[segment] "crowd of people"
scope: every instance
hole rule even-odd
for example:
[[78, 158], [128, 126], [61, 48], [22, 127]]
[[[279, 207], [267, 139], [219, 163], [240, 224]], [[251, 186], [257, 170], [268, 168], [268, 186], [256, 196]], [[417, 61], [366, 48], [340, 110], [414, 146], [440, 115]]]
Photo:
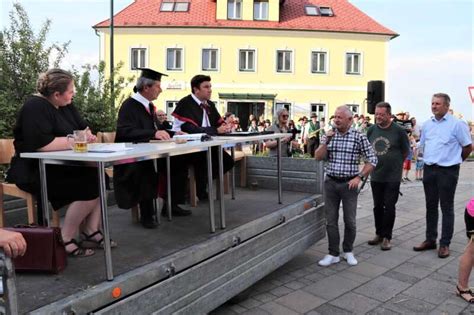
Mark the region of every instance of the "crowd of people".
[[[412, 248], [416, 251], [438, 249], [439, 258], [447, 258], [454, 227], [454, 197], [461, 164], [472, 152], [472, 141], [466, 124], [449, 113], [451, 100], [447, 94], [437, 93], [432, 96], [431, 109], [434, 116], [421, 127], [405, 112], [393, 116], [390, 103], [379, 102], [375, 108], [375, 124], [371, 124], [369, 116], [355, 115], [348, 106], [339, 106], [327, 122], [313, 113], [309, 118], [301, 117], [296, 125], [289, 117], [289, 111], [284, 108], [277, 110], [274, 122], [250, 115], [248, 122], [248, 132], [271, 131], [290, 135], [281, 139], [283, 156], [290, 156], [298, 150], [326, 163], [324, 187], [325, 214], [329, 254], [319, 261], [319, 265], [328, 266], [340, 262], [339, 208], [342, 201], [344, 232], [342, 244], [342, 257], [350, 265], [357, 265], [358, 261], [353, 252], [353, 246], [356, 235], [356, 220], [357, 202], [360, 185], [370, 177], [374, 207], [375, 235], [367, 244], [389, 251], [392, 247], [391, 241], [401, 181], [407, 180], [412, 158], [416, 158], [416, 179], [423, 181], [426, 203], [426, 237], [422, 243]], [[211, 100], [212, 93], [211, 78], [205, 75], [195, 75], [191, 80], [191, 93], [179, 101], [173, 113], [174, 121], [169, 123], [164, 112], [156, 109], [153, 103], [161, 93], [161, 77], [166, 75], [150, 69], [142, 69], [131, 96], [122, 103], [118, 115], [115, 142], [148, 142], [152, 140], [169, 140], [174, 134], [197, 133], [213, 135], [242, 131], [239, 118], [229, 112], [222, 117]], [[39, 76], [36, 94], [28, 98], [21, 109], [14, 130], [16, 158], [23, 152], [68, 150], [72, 144], [69, 135], [75, 130], [86, 130], [88, 142], [95, 142], [96, 138], [73, 105], [74, 81], [70, 73], [60, 69], [52, 69]], [[48, 198], [55, 211], [68, 205], [61, 231], [66, 251], [70, 257], [87, 257], [103, 247], [98, 186], [91, 184], [98, 182], [96, 170], [87, 167], [47, 165]], [[159, 158], [157, 171], [151, 160], [116, 166], [114, 170], [114, 188], [118, 206], [127, 209], [139, 204], [141, 223], [145, 228], [157, 228], [155, 199], [166, 198], [166, 164]], [[193, 166], [196, 173], [197, 197], [201, 200], [207, 200], [206, 185], [208, 181], [204, 152], [171, 157], [171, 211], [174, 216], [189, 216], [191, 211], [183, 208], [188, 167]], [[461, 260], [457, 293], [469, 302], [474, 302], [474, 294], [468, 287], [469, 274], [474, 262], [472, 239]], [[9, 257], [25, 254], [27, 244], [19, 233], [0, 230], [0, 245]], [[19, 178], [15, 181], [20, 188], [39, 196], [41, 192], [37, 163], [28, 165], [31, 180], [25, 183]], [[469, 239], [474, 235], [474, 200], [466, 208], [465, 217]], [[277, 140], [268, 140], [254, 145], [254, 153], [267, 148], [271, 157], [277, 155]], [[233, 168], [233, 161], [229, 154], [223, 151], [224, 173]], [[442, 213], [441, 235], [438, 247], [438, 205]], [[14, 174], [18, 172], [25, 164], [15, 163], [10, 170]], [[213, 148], [212, 159], [217, 161], [218, 149]], [[166, 214], [168, 209], [162, 208], [162, 215]], [[112, 248], [118, 244], [111, 240]], [[216, 168], [211, 174], [217, 175]]]

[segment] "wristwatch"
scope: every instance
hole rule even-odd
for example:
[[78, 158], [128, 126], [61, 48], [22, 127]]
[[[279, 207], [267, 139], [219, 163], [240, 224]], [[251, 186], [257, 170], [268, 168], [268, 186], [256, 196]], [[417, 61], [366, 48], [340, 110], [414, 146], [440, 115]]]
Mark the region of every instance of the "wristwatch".
[[362, 180], [364, 180], [365, 179], [362, 173], [360, 171], [357, 176]]

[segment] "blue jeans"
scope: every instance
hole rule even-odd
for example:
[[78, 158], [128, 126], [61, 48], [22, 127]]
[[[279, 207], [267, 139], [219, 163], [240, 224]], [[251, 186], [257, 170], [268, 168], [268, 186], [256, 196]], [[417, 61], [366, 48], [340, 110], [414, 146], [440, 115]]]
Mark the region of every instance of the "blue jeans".
[[395, 206], [398, 200], [400, 184], [400, 182], [377, 182], [371, 181], [371, 185], [374, 205], [374, 210], [373, 208], [376, 231], [376, 235], [391, 240], [392, 236], [392, 233], [396, 215], [396, 208]]
[[442, 222], [441, 237], [439, 242], [440, 246], [449, 246], [453, 235], [454, 223], [454, 197], [459, 175], [459, 165], [455, 165], [450, 167], [442, 167], [434, 165], [426, 165], [425, 163], [423, 182], [426, 204], [426, 240], [432, 242], [436, 242], [438, 234], [437, 232], [438, 220], [438, 203], [441, 207], [442, 217]]
[[325, 203], [326, 224], [328, 239], [329, 254], [333, 256], [339, 256], [340, 252], [340, 238], [338, 225], [339, 213], [339, 207], [342, 200], [343, 206], [344, 232], [344, 238], [342, 246], [344, 252], [352, 252], [354, 242], [356, 235], [356, 211], [358, 195], [358, 189], [350, 190], [348, 187], [348, 182], [338, 182], [330, 178], [326, 178], [324, 187], [325, 191], [324, 199]]

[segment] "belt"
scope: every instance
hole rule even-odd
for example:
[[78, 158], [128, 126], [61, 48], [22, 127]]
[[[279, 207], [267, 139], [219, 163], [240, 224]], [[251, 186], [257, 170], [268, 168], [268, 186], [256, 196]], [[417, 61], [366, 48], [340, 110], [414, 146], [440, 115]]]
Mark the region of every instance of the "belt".
[[327, 178], [328, 177], [337, 182], [347, 182], [356, 177], [358, 176], [356, 175], [345, 177], [339, 177], [327, 174]]
[[426, 166], [434, 168], [446, 168], [444, 169], [450, 168], [454, 168], [459, 166], [459, 164], [457, 164], [450, 166], [441, 166], [437, 164], [430, 164], [432, 165], [425, 164], [425, 166]]

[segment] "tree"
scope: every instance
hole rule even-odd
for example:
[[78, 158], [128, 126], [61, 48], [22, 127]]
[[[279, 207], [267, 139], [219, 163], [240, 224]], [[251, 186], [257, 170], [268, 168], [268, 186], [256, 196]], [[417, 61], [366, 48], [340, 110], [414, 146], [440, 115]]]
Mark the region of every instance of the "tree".
[[[116, 127], [117, 114], [118, 110], [117, 105], [121, 104], [126, 96], [122, 93], [125, 83], [130, 83], [134, 77], [126, 78], [117, 75], [124, 63], [119, 63], [114, 70], [114, 95], [111, 95], [111, 86], [112, 82], [110, 78], [105, 76], [105, 62], [101, 61], [98, 66], [86, 65], [82, 67], [83, 71], [81, 75], [78, 70], [73, 70], [73, 74], [75, 78], [76, 93], [74, 97], [74, 103], [77, 108], [81, 112], [82, 116], [88, 123], [93, 132], [103, 131], [114, 131]], [[96, 83], [91, 80], [91, 72], [98, 71], [98, 79]]]
[[10, 13], [10, 26], [4, 29], [0, 34], [0, 137], [3, 138], [12, 136], [14, 126], [16, 118], [16, 113], [28, 96], [35, 92], [35, 85], [39, 74], [45, 71], [49, 68], [51, 59], [53, 67], [58, 66], [66, 53], [69, 42], [61, 44], [54, 43], [48, 46], [46, 42], [47, 35], [49, 31], [51, 23], [49, 19], [44, 22], [37, 35], [35, 34], [30, 24], [28, 16], [24, 9], [19, 3], [15, 3], [13, 9]]

